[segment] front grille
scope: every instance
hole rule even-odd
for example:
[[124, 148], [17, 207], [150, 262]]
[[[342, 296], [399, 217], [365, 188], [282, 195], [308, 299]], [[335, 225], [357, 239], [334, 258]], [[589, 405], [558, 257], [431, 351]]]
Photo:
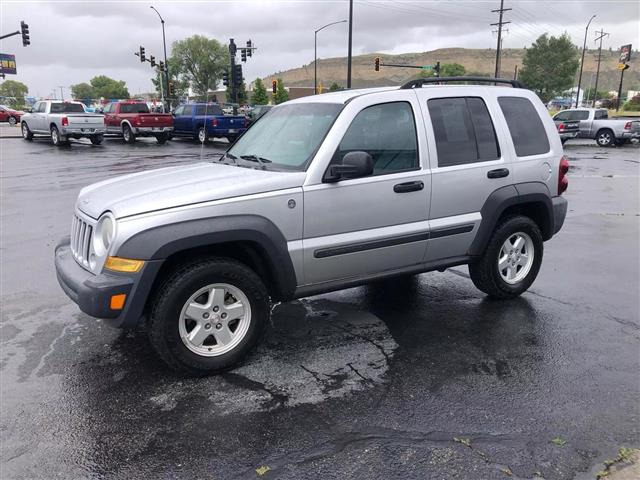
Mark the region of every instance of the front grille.
[[93, 227], [87, 222], [77, 215], [74, 215], [72, 220], [71, 235], [71, 251], [77, 262], [89, 269], [89, 257], [93, 231]]

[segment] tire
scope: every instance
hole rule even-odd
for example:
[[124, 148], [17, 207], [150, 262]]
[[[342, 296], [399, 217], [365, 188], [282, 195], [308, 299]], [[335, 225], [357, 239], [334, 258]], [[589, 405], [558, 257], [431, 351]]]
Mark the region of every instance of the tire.
[[[201, 376], [227, 370], [239, 364], [257, 344], [262, 337], [269, 322], [270, 312], [270, 302], [266, 287], [256, 273], [242, 263], [226, 258], [210, 258], [183, 265], [167, 277], [155, 294], [151, 304], [148, 332], [151, 343], [162, 360], [173, 369], [193, 375]], [[244, 305], [244, 316], [237, 320], [227, 317], [229, 328], [223, 326], [224, 308], [215, 309], [217, 301], [210, 293], [212, 285], [218, 287], [213, 291], [220, 293], [220, 289], [224, 288]], [[190, 317], [186, 309], [190, 304], [196, 315]], [[202, 332], [191, 341], [186, 339], [195, 332]], [[219, 343], [216, 334], [217, 330], [222, 337]]]
[[155, 137], [157, 141], [158, 144], [162, 144], [161, 145], [166, 143], [168, 139], [168, 135], [166, 133], [162, 133], [162, 134], [155, 135]]
[[93, 145], [99, 145], [102, 143], [103, 139], [103, 135], [99, 134], [98, 135], [94, 135], [90, 137], [90, 140]]
[[232, 144], [236, 141], [238, 137], [234, 135], [235, 136], [228, 136], [226, 137], [229, 143]]
[[58, 147], [63, 145], [67, 143], [66, 141], [62, 139], [62, 137], [59, 132], [59, 131], [55, 125], [53, 125], [50, 130], [51, 140], [53, 145]]
[[125, 123], [123, 126], [123, 138], [125, 142], [126, 143], [131, 144], [135, 143], [136, 139], [135, 135], [128, 124]]
[[568, 140], [567, 138], [561, 138], [561, 142], [563, 146]]
[[22, 122], [21, 127], [23, 139], [27, 141], [31, 141], [32, 140], [34, 135], [30, 130], [26, 122]]
[[596, 135], [596, 140], [597, 144], [601, 147], [610, 147], [614, 145], [615, 141], [615, 136], [613, 132], [609, 129], [604, 129], [599, 131]]
[[8, 122], [10, 126], [14, 126], [18, 123], [18, 119], [16, 117], [12, 116], [11, 115], [8, 119]]
[[200, 127], [198, 130], [196, 137], [196, 141], [202, 144], [204, 143], [208, 143], [209, 139], [209, 135], [205, 127]]
[[[507, 299], [519, 296], [529, 288], [535, 279], [539, 271], [543, 255], [543, 241], [541, 232], [536, 223], [528, 217], [522, 216], [512, 216], [504, 219], [497, 227], [493, 233], [482, 256], [476, 261], [469, 264], [469, 271], [471, 279], [476, 287], [491, 297], [502, 299]], [[522, 240], [521, 247], [517, 247], [518, 238]], [[501, 271], [499, 264], [507, 266]], [[533, 258], [529, 259], [532, 251]]]

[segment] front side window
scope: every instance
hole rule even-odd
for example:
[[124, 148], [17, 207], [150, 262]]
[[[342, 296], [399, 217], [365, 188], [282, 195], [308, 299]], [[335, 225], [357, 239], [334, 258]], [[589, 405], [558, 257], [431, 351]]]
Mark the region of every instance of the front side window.
[[38, 110], [36, 110], [40, 113], [45, 113], [46, 111], [46, 102], [41, 102], [39, 105]]
[[193, 112], [193, 105], [185, 105], [183, 110], [182, 115], [187, 116], [192, 116]]
[[174, 115], [176, 116], [180, 116], [183, 115], [184, 110], [184, 106], [180, 106], [174, 111]]
[[436, 98], [428, 101], [428, 107], [434, 132], [438, 157], [438, 166], [443, 167], [495, 160], [500, 157], [500, 152], [496, 137], [494, 126], [484, 101], [480, 98], [474, 97], [454, 97], [450, 98]]
[[498, 101], [507, 123], [514, 146], [518, 157], [522, 157], [547, 153], [551, 150], [546, 131], [537, 111], [529, 99], [522, 97], [499, 97]]
[[195, 112], [196, 116], [212, 116], [223, 115], [222, 110], [219, 105], [215, 104], [209, 104], [205, 105], [197, 105], [195, 108]]
[[349, 127], [335, 153], [331, 163], [341, 163], [345, 155], [350, 152], [359, 151], [367, 152], [372, 157], [374, 165], [373, 175], [379, 175], [411, 170], [419, 168], [416, 129], [413, 111], [409, 102], [393, 102], [367, 107], [357, 114]]
[[228, 151], [229, 154], [239, 158], [258, 158], [270, 168], [289, 170], [304, 171], [342, 109], [343, 104], [323, 103], [301, 103], [279, 106], [273, 109], [244, 133]]

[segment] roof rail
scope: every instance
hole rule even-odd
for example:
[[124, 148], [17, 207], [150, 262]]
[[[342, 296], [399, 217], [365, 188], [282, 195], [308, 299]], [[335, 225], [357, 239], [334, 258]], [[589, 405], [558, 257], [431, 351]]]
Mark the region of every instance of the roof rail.
[[406, 89], [419, 88], [426, 84], [457, 82], [471, 82], [494, 83], [510, 84], [514, 88], [526, 88], [522, 83], [516, 80], [474, 76], [454, 76], [450, 77], [436, 77], [422, 78], [408, 81], [399, 88]]

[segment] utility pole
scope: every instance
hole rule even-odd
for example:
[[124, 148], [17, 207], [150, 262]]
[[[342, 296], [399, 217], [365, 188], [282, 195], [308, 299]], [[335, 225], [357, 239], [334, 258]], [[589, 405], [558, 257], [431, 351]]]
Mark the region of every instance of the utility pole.
[[513, 80], [517, 80], [518, 72], [518, 65], [515, 65], [514, 71], [514, 75]]
[[579, 100], [581, 84], [584, 62], [586, 47], [586, 43], [587, 35], [590, 24], [596, 16], [595, 13], [590, 19], [585, 29], [585, 33], [581, 61], [580, 65], [579, 78], [576, 96], [576, 102], [575, 107], [578, 108], [579, 106]]
[[596, 31], [596, 35], [600, 35], [595, 39], [595, 43], [599, 41], [599, 47], [597, 61], [597, 68], [596, 75], [594, 92], [594, 96], [592, 106], [595, 107], [595, 102], [597, 99], [597, 92], [600, 66], [601, 62], [602, 40], [605, 36], [609, 36], [609, 33], [604, 32], [602, 28], [600, 32]]
[[61, 100], [64, 100], [64, 96], [63, 91], [64, 86], [58, 86], [59, 90], [60, 88], [61, 96]]
[[495, 66], [495, 71], [494, 78], [498, 78], [500, 71], [502, 40], [502, 26], [511, 23], [510, 21], [504, 22], [503, 19], [503, 12], [513, 10], [510, 8], [504, 8], [504, 0], [501, 1], [500, 9], [492, 10], [493, 13], [499, 13], [499, 22], [490, 24], [492, 26], [497, 26], [497, 44]]
[[352, 34], [353, 12], [353, 0], [349, 0], [349, 22], [348, 45], [348, 54], [347, 77], [347, 89], [351, 89], [352, 65]]

